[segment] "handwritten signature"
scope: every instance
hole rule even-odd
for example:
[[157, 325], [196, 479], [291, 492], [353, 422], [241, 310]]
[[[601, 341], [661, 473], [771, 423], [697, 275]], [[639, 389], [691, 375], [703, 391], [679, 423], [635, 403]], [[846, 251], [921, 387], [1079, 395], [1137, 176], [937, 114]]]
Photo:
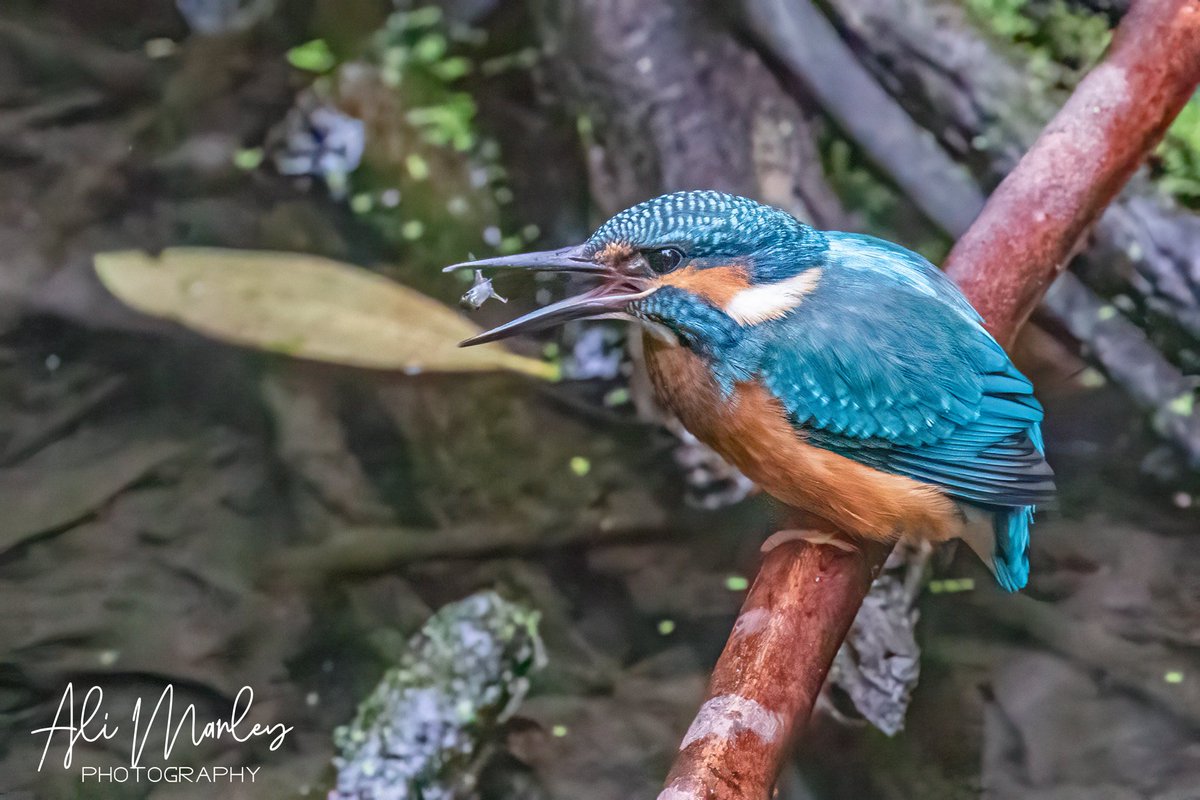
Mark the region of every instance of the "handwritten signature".
[[[252, 708], [254, 691], [246, 685], [236, 695], [228, 719], [200, 723], [194, 703], [187, 704], [177, 716], [173, 685], [168, 683], [151, 710], [138, 697], [131, 714], [130, 767], [139, 767], [145, 747], [157, 731], [161, 735], [163, 760], [169, 759], [182, 733], [187, 732], [187, 741], [197, 746], [208, 740], [216, 740], [226, 737], [241, 743], [257, 738], [270, 737], [269, 750], [276, 751], [294, 727], [282, 724], [243, 723]], [[115, 739], [120, 735], [121, 725], [116, 724], [104, 708], [104, 696], [102, 687], [93, 686], [84, 694], [82, 704], [76, 705], [76, 692], [73, 683], [68, 683], [62, 696], [52, 724], [32, 731], [32, 735], [46, 735], [45, 746], [37, 769], [40, 773], [55, 740], [65, 736], [66, 745], [62, 765], [66, 770], [71, 767], [75, 745], [81, 741], [88, 743]]]

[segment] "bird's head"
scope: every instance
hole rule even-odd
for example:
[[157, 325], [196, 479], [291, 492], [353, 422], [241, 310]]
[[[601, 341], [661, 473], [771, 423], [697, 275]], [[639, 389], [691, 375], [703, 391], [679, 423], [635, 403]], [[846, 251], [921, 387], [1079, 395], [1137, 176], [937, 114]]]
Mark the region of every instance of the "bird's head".
[[603, 224], [585, 243], [571, 247], [462, 263], [446, 270], [499, 268], [578, 273], [596, 276], [599, 286], [540, 309], [463, 342], [464, 346], [497, 340], [578, 319], [621, 318], [634, 320], [688, 345], [704, 345], [707, 338], [723, 336], [732, 328], [750, 326], [786, 315], [820, 280], [819, 259], [827, 247], [826, 236], [778, 209], [745, 198], [711, 191], [689, 191], [660, 196], [622, 211]]

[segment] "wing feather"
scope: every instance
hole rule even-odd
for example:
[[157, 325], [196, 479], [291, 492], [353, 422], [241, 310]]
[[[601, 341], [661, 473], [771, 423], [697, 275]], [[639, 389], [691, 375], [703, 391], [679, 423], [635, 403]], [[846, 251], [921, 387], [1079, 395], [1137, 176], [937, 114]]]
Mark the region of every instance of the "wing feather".
[[953, 497], [988, 506], [1016, 507], [1043, 504], [1054, 495], [1053, 475], [1041, 451], [1040, 423], [1044, 415], [1030, 384], [986, 330], [954, 286], [940, 274], [911, 276], [884, 286], [859, 266], [848, 271], [827, 270], [813, 297], [784, 319], [762, 325], [756, 373], [769, 391], [782, 401], [791, 421], [811, 442], [881, 470], [938, 485]]

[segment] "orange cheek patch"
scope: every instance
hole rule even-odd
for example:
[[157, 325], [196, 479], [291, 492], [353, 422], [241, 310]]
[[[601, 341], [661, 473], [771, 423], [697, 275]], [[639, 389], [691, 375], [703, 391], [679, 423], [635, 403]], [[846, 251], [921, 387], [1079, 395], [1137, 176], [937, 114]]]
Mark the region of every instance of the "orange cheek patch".
[[658, 283], [663, 286], [672, 286], [692, 293], [703, 298], [719, 308], [723, 308], [738, 294], [749, 287], [749, 275], [743, 267], [735, 265], [729, 265], [700, 269], [691, 266], [662, 276]]

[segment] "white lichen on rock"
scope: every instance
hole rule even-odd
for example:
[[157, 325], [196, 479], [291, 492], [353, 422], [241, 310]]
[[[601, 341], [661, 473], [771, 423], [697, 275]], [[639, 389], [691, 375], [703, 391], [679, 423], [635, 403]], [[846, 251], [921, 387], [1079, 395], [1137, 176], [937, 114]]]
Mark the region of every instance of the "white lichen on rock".
[[505, 600], [493, 592], [483, 592], [441, 608], [411, 640], [398, 665], [388, 671], [371, 695], [361, 704], [354, 722], [335, 731], [335, 742], [341, 754], [334, 761], [339, 775], [329, 800], [453, 800], [466, 796], [473, 766], [491, 729], [513, 712], [528, 691], [528, 676], [544, 664], [545, 658], [537, 630], [540, 613]]

